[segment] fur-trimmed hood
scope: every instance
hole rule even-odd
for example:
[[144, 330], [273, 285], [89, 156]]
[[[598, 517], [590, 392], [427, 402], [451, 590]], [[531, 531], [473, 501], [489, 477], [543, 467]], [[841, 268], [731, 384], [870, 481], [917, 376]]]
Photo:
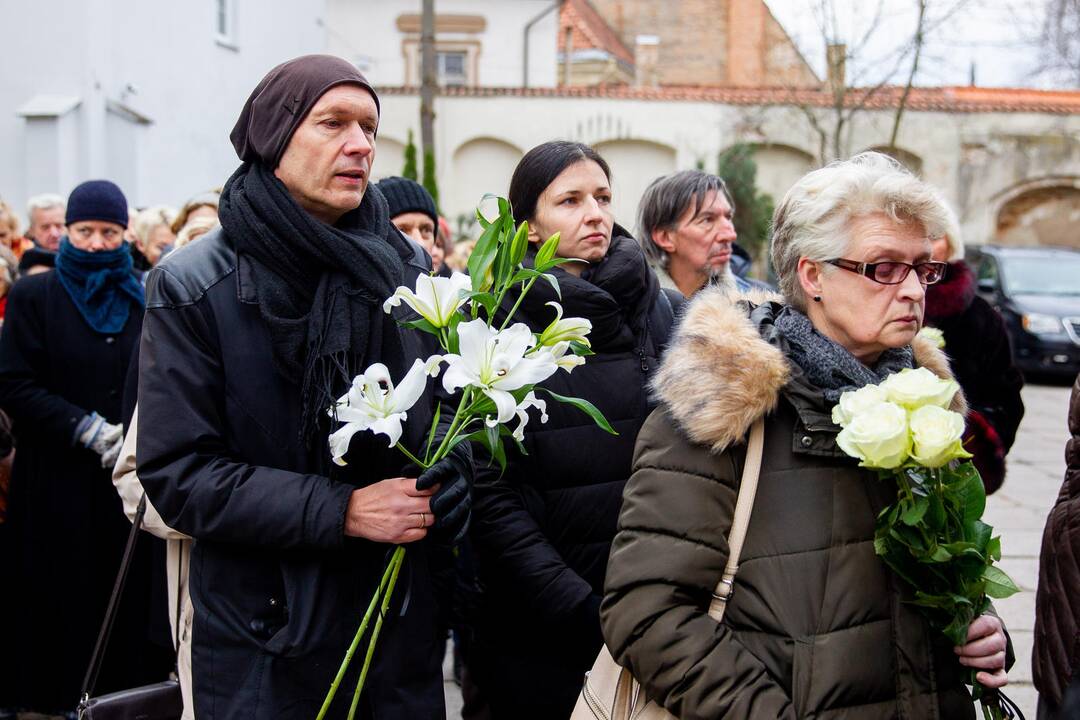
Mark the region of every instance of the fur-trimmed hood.
[[[652, 383], [653, 391], [691, 441], [710, 447], [713, 452], [718, 452], [743, 439], [754, 420], [774, 410], [782, 392], [796, 374], [782, 349], [763, 338], [749, 313], [753, 308], [768, 304], [783, 304], [783, 299], [774, 293], [754, 290], [734, 297], [717, 288], [709, 288], [694, 296], [673, 336], [663, 363]], [[917, 336], [912, 343], [915, 367], [926, 367], [940, 377], [953, 379], [947, 356], [932, 343]], [[967, 405], [959, 391], [953, 401], [952, 409], [966, 415]]]

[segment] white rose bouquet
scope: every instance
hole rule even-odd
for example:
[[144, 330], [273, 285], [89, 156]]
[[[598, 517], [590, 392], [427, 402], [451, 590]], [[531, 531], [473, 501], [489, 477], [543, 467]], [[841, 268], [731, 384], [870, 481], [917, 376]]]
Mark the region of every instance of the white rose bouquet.
[[[993, 536], [993, 528], [981, 520], [986, 501], [983, 483], [962, 444], [965, 425], [963, 416], [948, 409], [959, 387], [954, 381], [943, 379], [925, 368], [903, 370], [880, 383], [843, 394], [832, 412], [833, 422], [842, 427], [836, 442], [845, 453], [860, 460], [861, 466], [878, 470], [882, 479], [896, 483], [898, 499], [878, 515], [875, 536], [875, 551], [915, 592], [915, 600], [934, 628], [944, 633], [955, 645], [965, 645], [969, 623], [988, 610], [991, 598], [1005, 598], [1019, 591], [1014, 582], [992, 563], [1001, 559], [1001, 538]], [[1009, 718], [1000, 695], [977, 684], [971, 672], [972, 698], [981, 702], [984, 718]]]
[[[531, 268], [523, 265], [528, 246], [528, 224], [515, 227], [509, 202], [498, 197], [499, 215], [493, 222], [476, 213], [483, 230], [468, 261], [469, 275], [454, 272], [450, 278], [420, 276], [414, 288], [400, 287], [384, 303], [385, 313], [404, 303], [420, 317], [401, 324], [436, 336], [443, 353], [415, 359], [404, 377], [395, 382], [386, 366], [376, 362], [355, 378], [350, 389], [327, 412], [343, 425], [328, 437], [332, 461], [344, 466], [352, 436], [364, 431], [383, 435], [414, 464], [426, 470], [444, 458], [461, 442], [480, 442], [503, 470], [507, 464], [504, 441], [512, 441], [521, 448], [530, 408], [540, 411], [540, 422], [547, 422], [546, 403], [537, 393], [581, 409], [608, 433], [617, 434], [598, 409], [585, 400], [561, 396], [536, 385], [560, 370], [570, 372], [590, 355], [590, 320], [564, 317], [560, 304], [552, 302], [553, 321], [539, 334], [522, 323], [513, 323], [513, 315], [535, 282], [542, 279], [559, 292], [557, 279], [547, 271], [570, 260], [554, 257], [560, 235], [552, 235], [538, 250]], [[353, 719], [406, 550], [400, 545], [394, 551], [316, 719], [324, 718], [373, 616], [375, 620], [348, 716]], [[461, 394], [457, 408], [447, 424], [441, 405], [436, 409], [424, 448], [414, 453], [399, 442], [408, 413], [423, 394], [429, 378], [440, 374], [443, 387], [448, 394]], [[496, 315], [513, 289], [521, 289], [515, 304], [498, 322]]]

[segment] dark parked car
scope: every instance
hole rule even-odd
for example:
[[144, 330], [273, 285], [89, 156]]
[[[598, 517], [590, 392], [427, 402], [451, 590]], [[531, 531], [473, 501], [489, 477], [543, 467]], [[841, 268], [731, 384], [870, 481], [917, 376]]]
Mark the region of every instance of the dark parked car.
[[1080, 251], [1062, 248], [1042, 247], [1007, 247], [988, 245], [972, 249], [971, 263], [976, 270], [978, 279], [978, 292], [1001, 312], [1010, 336], [1016, 365], [1026, 373], [1058, 375], [1073, 378], [1080, 372]]

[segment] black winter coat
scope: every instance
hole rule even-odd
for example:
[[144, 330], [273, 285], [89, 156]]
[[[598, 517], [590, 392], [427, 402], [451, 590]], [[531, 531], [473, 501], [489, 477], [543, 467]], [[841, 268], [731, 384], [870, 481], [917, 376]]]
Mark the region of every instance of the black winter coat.
[[968, 428], [965, 444], [982, 476], [988, 494], [997, 490], [1005, 479], [1005, 458], [1014, 441], [1025, 409], [1020, 395], [1024, 379], [1013, 363], [1009, 339], [1004, 323], [998, 311], [976, 293], [976, 280], [969, 266], [960, 260], [950, 264], [946, 277], [942, 282], [928, 287], [926, 305], [926, 323], [942, 330], [951, 368], [969, 403]]
[[[353, 439], [346, 467], [332, 476], [328, 446], [319, 442], [309, 450], [297, 441], [300, 419], [299, 385], [275, 371], [268, 327], [261, 318], [251, 266], [221, 229], [169, 255], [149, 275], [147, 309], [140, 360], [137, 468], [149, 498], [169, 525], [194, 537], [190, 584], [194, 610], [192, 666], [196, 716], [203, 720], [270, 717], [314, 719], [389, 558], [390, 547], [342, 535], [346, 506], [354, 488], [407, 473], [400, 454], [386, 446], [385, 438], [362, 432]], [[445, 716], [427, 541], [411, 543], [359, 708], [362, 718], [426, 720]], [[430, 418], [430, 393], [412, 408], [401, 443], [418, 448]], [[329, 717], [344, 717], [362, 664], [364, 643], [342, 683]], [[422, 254], [402, 246], [406, 264], [405, 283], [411, 287], [425, 268]], [[427, 357], [430, 351], [419, 333], [403, 331], [405, 358]]]
[[[124, 380], [142, 324], [142, 309], [133, 307], [123, 331], [114, 335], [99, 334], [86, 323], [54, 272], [25, 276], [10, 292], [0, 343], [0, 405], [14, 421], [17, 449], [10, 488], [11, 568], [3, 573], [5, 590], [14, 606], [3, 620], [3, 652], [12, 654], [15, 696], [10, 703], [41, 710], [73, 710], [120, 562], [130, 526], [111, 480], [111, 469], [101, 468], [99, 455], [75, 443], [74, 430], [83, 417], [94, 410], [111, 423], [119, 423]], [[152, 661], [147, 636], [150, 582], [150, 543], [143, 543], [131, 572], [97, 690], [104, 692], [165, 678], [171, 666], [168, 652]]]
[[[594, 354], [570, 374], [560, 371], [540, 385], [562, 395], [583, 398], [597, 406], [620, 434], [614, 437], [597, 428], [585, 413], [547, 398], [548, 423], [534, 417], [525, 431], [526, 457], [512, 451], [505, 474], [478, 463], [472, 538], [480, 559], [480, 577], [485, 594], [476, 623], [476, 648], [469, 662], [495, 718], [568, 718], [584, 677], [602, 644], [598, 613], [610, 544], [614, 536], [625, 483], [629, 476], [636, 434], [654, 406], [647, 387], [675, 318], [672, 300], [660, 288], [635, 240], [616, 236], [605, 260], [580, 279], [556, 268], [565, 316], [585, 317], [594, 324], [590, 337]], [[555, 318], [554, 309], [544, 304], [559, 299], [545, 282], [533, 287], [515, 318], [539, 332]]]

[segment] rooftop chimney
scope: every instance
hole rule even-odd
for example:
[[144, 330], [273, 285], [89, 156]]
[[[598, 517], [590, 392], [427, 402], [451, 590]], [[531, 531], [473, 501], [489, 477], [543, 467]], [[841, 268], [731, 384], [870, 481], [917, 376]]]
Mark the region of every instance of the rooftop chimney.
[[655, 35], [637, 35], [635, 42], [635, 87], [654, 87], [659, 84], [658, 72], [659, 50], [660, 38]]

